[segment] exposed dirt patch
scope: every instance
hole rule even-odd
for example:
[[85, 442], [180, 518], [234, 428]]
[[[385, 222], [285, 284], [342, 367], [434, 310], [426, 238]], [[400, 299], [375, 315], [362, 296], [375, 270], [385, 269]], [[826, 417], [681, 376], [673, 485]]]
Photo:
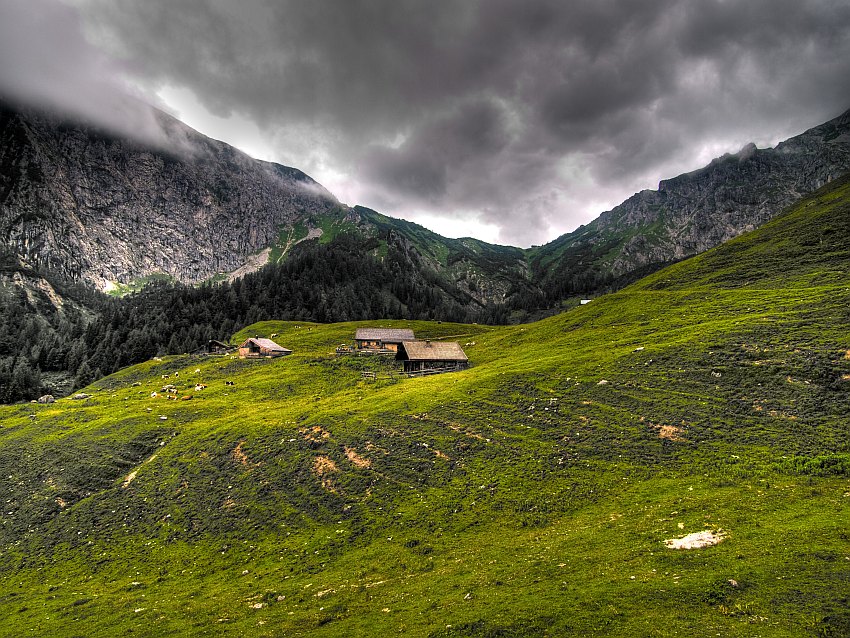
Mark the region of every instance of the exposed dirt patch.
[[387, 450], [376, 445], [372, 441], [367, 441], [365, 445], [366, 449], [371, 452], [379, 452], [386, 456], [390, 454]]
[[[132, 482], [136, 478], [139, 467], [137, 469], [128, 474], [123, 481], [122, 488], [127, 488]], [[153, 461], [158, 456], [157, 452], [143, 462], [140, 467]]]
[[775, 410], [770, 410], [768, 413], [770, 417], [783, 419], [793, 421], [797, 420], [797, 416], [788, 414], [784, 412]]
[[314, 461], [313, 470], [320, 478], [329, 474], [339, 472], [338, 468], [335, 462], [327, 456], [318, 456]]
[[335, 462], [327, 456], [319, 456], [314, 460], [313, 467], [313, 471], [316, 476], [320, 478], [322, 487], [330, 492], [336, 493], [337, 491], [331, 476], [339, 471]]
[[367, 459], [363, 457], [358, 454], [355, 448], [345, 447], [345, 452], [346, 456], [352, 464], [360, 468], [371, 468], [371, 462]]
[[682, 435], [683, 431], [682, 428], [671, 425], [666, 425], [650, 424], [650, 427], [657, 430], [658, 436], [660, 438], [680, 442], [685, 440]]
[[452, 430], [461, 434], [467, 437], [486, 441], [485, 437], [480, 434], [475, 432], [464, 426], [460, 424], [454, 423], [448, 423], [448, 427]]
[[237, 504], [236, 501], [232, 498], [226, 498], [222, 503], [221, 508], [227, 510], [235, 508]]
[[726, 534], [721, 530], [715, 531], [704, 531], [692, 533], [680, 538], [674, 539], [668, 539], [664, 541], [666, 547], [674, 549], [699, 549], [719, 544], [726, 538]]
[[250, 462], [249, 458], [243, 449], [245, 441], [241, 440], [235, 448], [231, 451], [231, 455], [234, 460], [245, 467], [259, 467], [261, 463], [254, 463]]
[[322, 442], [322, 441], [330, 438], [330, 433], [319, 426], [314, 426], [309, 429], [301, 429], [300, 432], [305, 439], [314, 442]]

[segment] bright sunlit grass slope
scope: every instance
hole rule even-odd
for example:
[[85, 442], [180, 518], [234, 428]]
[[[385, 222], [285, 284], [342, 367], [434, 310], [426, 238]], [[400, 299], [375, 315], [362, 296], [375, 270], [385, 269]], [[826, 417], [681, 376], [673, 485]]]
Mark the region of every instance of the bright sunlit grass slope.
[[[51, 636], [177, 635], [498, 637], [561, 635], [678, 636], [844, 636], [850, 629], [850, 184], [839, 180], [757, 231], [649, 277], [628, 289], [536, 324], [508, 327], [393, 321], [324, 325], [289, 322], [256, 323], [232, 337], [270, 336], [295, 354], [276, 360], [170, 357], [123, 370], [86, 390], [93, 398], [0, 408], [0, 471], [3, 503], [0, 556], [0, 634]], [[471, 359], [471, 370], [410, 380], [383, 358], [334, 355], [334, 348], [363, 326], [411, 327], [419, 338], [459, 340]], [[721, 544], [703, 549], [669, 550], [663, 541], [705, 529], [726, 535]], [[178, 401], [150, 396], [166, 383], [179, 385]]]

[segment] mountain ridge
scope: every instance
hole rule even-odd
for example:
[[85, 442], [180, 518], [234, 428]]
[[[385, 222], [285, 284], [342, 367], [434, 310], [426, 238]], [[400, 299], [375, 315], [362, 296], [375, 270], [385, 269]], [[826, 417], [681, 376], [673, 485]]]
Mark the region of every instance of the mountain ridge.
[[[83, 279], [103, 289], [157, 272], [194, 284], [240, 267], [248, 256], [275, 242], [281, 225], [290, 224], [307, 214], [333, 212], [340, 205], [330, 193], [298, 169], [253, 159], [229, 145], [204, 136], [160, 111], [157, 119], [174, 146], [167, 152], [145, 143], [117, 137], [96, 128], [28, 111], [24, 113], [0, 107], [0, 129], [3, 143], [0, 152], [0, 228], [5, 244], [14, 248], [23, 260], [73, 279]], [[255, 214], [233, 214], [240, 210]]]
[[850, 170], [850, 111], [765, 150], [749, 144], [737, 153], [727, 154], [694, 171], [661, 181], [657, 190], [643, 190], [591, 222], [544, 245], [527, 249], [494, 245], [470, 238], [448, 239], [430, 231], [358, 206], [348, 207], [300, 170], [253, 159], [228, 145], [206, 137], [160, 111], [156, 117], [176, 150], [171, 153], [66, 121], [6, 107], [0, 110], [0, 237], [25, 261], [108, 290], [158, 273], [190, 284], [221, 277], [254, 262], [254, 268], [264, 265], [262, 251], [285, 253], [295, 240], [318, 235], [323, 227], [334, 231], [319, 241], [327, 241], [337, 232], [357, 230], [369, 238], [391, 231], [407, 240], [423, 267], [438, 272], [481, 304], [506, 304], [514, 310], [535, 310], [522, 305], [557, 308], [564, 298], [590, 295], [617, 288], [662, 265], [702, 251], [767, 221], [803, 194]]
[[[660, 182], [658, 189], [641, 191], [591, 222], [535, 250], [532, 262], [545, 288], [558, 285], [553, 280], [597, 271], [618, 278], [638, 269], [657, 267], [703, 251], [764, 223], [801, 197], [850, 170], [850, 113], [849, 109], [835, 118], [767, 149], [758, 149], [750, 143], [737, 153], [720, 156], [704, 167]], [[571, 253], [583, 255], [584, 264], [576, 264], [568, 258], [557, 264], [559, 256]]]

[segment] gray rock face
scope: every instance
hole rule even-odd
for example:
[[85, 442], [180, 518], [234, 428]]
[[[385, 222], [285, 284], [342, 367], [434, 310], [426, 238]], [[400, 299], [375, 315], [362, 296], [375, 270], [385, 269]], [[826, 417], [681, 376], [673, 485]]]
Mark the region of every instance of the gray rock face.
[[850, 110], [838, 118], [779, 144], [774, 149], [758, 149], [751, 143], [736, 154], [727, 154], [701, 169], [661, 182], [657, 191], [642, 191], [591, 223], [602, 236], [623, 237], [621, 249], [609, 266], [615, 277], [646, 264], [675, 260], [701, 252], [761, 225], [805, 194], [813, 191], [850, 170]]
[[254, 160], [225, 144], [207, 138], [165, 114], [156, 113], [168, 148], [121, 139], [86, 126], [35, 113], [16, 111], [0, 104], [0, 241], [24, 261], [107, 289], [115, 283], [127, 283], [157, 272], [192, 284], [222, 273], [245, 273], [264, 264], [265, 249], [279, 240], [281, 230], [315, 215], [328, 215], [363, 234], [395, 242], [423, 269], [437, 272], [480, 304], [501, 303], [514, 291], [545, 292], [551, 301], [620, 284], [660, 264], [696, 254], [764, 223], [805, 194], [850, 170], [850, 112], [767, 150], [748, 145], [738, 153], [723, 156], [702, 169], [661, 182], [657, 191], [640, 192], [589, 224], [546, 245], [527, 251], [469, 240], [450, 240], [367, 209], [342, 207], [330, 193], [299, 170]]
[[161, 273], [192, 284], [241, 267], [252, 254], [277, 241], [282, 226], [291, 225], [310, 214], [334, 212], [340, 205], [331, 194], [299, 170], [254, 160], [226, 144], [209, 139], [163, 113], [155, 114], [172, 146], [166, 149], [117, 138], [92, 128], [40, 114], [17, 111], [0, 105], [0, 239], [28, 263], [44, 266], [69, 278], [87, 280], [106, 290], [115, 282], [125, 284], [152, 273]]
[[533, 251], [531, 258], [535, 278], [546, 289], [560, 291], [562, 296], [590, 291], [616, 281], [622, 282], [655, 266], [702, 252], [764, 223], [801, 197], [850, 170], [850, 110], [835, 119], [779, 144], [774, 149], [758, 149], [750, 143], [737, 153], [717, 158], [704, 168], [661, 182], [657, 191], [643, 190], [592, 222]]

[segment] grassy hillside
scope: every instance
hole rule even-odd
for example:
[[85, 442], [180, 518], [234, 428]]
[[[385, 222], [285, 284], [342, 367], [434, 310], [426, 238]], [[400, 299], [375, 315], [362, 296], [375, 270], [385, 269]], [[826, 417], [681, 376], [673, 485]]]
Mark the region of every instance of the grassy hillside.
[[[173, 635], [500, 637], [558, 635], [679, 636], [842, 636], [850, 634], [850, 255], [850, 185], [841, 181], [755, 233], [580, 308], [534, 324], [502, 328], [429, 322], [382, 322], [323, 325], [286, 322], [257, 323], [232, 338], [268, 334], [296, 353], [278, 360], [170, 357], [128, 368], [89, 387], [90, 399], [0, 407], [0, 634], [52, 636]], [[411, 326], [419, 337], [460, 340], [473, 363], [469, 371], [416, 379], [400, 377], [390, 362], [367, 357], [335, 357], [334, 346], [351, 339], [357, 325]], [[709, 530], [724, 538], [717, 546], [686, 550], [669, 549], [663, 541]], [[175, 383], [189, 401], [152, 397], [164, 383]], [[363, 380], [364, 369], [379, 373], [376, 381]]]

